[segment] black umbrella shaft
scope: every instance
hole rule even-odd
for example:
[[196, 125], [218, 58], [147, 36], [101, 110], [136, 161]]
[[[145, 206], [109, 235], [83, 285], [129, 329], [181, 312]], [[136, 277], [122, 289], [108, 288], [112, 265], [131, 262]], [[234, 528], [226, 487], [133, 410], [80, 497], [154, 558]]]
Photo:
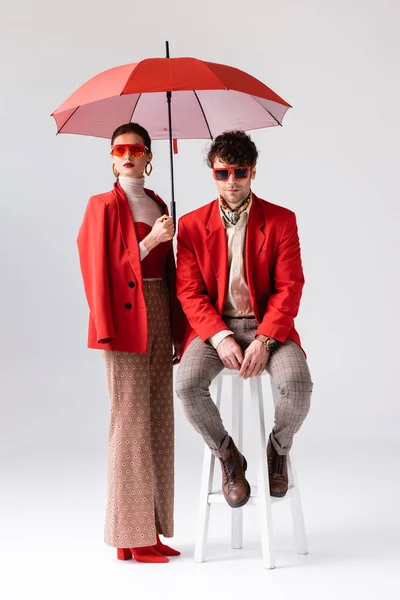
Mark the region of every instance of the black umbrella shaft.
[[[176, 213], [175, 204], [174, 181], [173, 153], [172, 121], [171, 110], [171, 104], [172, 94], [170, 90], [166, 94], [167, 98], [168, 110], [169, 136], [170, 154], [171, 185], [171, 198], [170, 211], [175, 226], [176, 228]], [[170, 58], [169, 47], [169, 43], [170, 42], [166, 41], [166, 58]]]
[[176, 227], [176, 214], [175, 203], [174, 180], [174, 176], [173, 153], [173, 145], [172, 128], [171, 105], [171, 98], [172, 94], [168, 90], [167, 95], [168, 110], [169, 132], [170, 159], [171, 181], [171, 206], [170, 204], [171, 211], [171, 215], [173, 218], [174, 224]]

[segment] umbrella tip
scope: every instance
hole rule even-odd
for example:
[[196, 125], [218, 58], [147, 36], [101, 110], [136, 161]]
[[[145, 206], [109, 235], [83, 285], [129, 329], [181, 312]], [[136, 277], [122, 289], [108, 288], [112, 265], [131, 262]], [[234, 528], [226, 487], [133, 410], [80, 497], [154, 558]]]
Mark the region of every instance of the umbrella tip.
[[170, 58], [169, 47], [169, 41], [166, 41], [166, 58]]

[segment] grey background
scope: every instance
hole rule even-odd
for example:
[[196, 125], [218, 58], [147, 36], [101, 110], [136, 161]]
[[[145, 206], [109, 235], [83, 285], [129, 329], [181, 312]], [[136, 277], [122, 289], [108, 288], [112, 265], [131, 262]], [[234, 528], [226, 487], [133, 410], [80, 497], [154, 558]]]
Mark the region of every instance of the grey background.
[[[208, 0], [198, 4], [174, 0], [167, 2], [57, 1], [1, 3], [0, 22], [1, 87], [0, 102], [1, 136], [0, 146], [1, 212], [0, 222], [1, 418], [0, 461], [5, 477], [2, 498], [15, 508], [29, 494], [31, 504], [45, 488], [49, 493], [39, 506], [48, 511], [57, 497], [52, 481], [68, 481], [67, 488], [85, 494], [85, 484], [99, 486], [95, 536], [101, 541], [109, 403], [101, 356], [86, 349], [87, 309], [81, 280], [75, 239], [89, 195], [110, 189], [113, 182], [107, 141], [76, 136], [55, 136], [56, 126], [49, 114], [80, 85], [99, 71], [150, 56], [164, 56], [164, 41], [170, 40], [171, 56], [190, 56], [233, 65], [259, 78], [294, 106], [285, 117], [284, 126], [253, 133], [261, 154], [253, 190], [263, 198], [295, 210], [298, 219], [306, 281], [297, 327], [307, 352], [315, 386], [312, 410], [297, 440], [306, 486], [319, 488], [328, 458], [338, 468], [338, 494], [341, 472], [354, 476], [347, 482], [352, 489], [364, 464], [366, 490], [377, 491], [379, 466], [397, 453], [399, 406], [397, 389], [398, 369], [399, 157], [399, 3], [386, 0], [319, 2], [314, 0], [217, 4]], [[208, 144], [203, 141], [181, 141], [175, 163], [178, 211], [180, 215], [213, 200], [217, 192], [203, 158]], [[202, 442], [186, 422], [177, 402], [177, 489], [186, 491], [188, 523], [192, 520], [201, 467]], [[147, 183], [169, 203], [170, 191], [167, 141], [154, 143], [154, 171]], [[33, 519], [23, 525], [17, 516], [9, 539], [34, 540]], [[376, 510], [369, 506], [365, 520], [376, 519]], [[312, 467], [317, 455], [321, 462], [317, 476]], [[3, 512], [6, 523], [11, 519], [9, 509]], [[188, 477], [194, 486], [192, 496], [188, 490]], [[24, 537], [14, 536], [20, 526]]]

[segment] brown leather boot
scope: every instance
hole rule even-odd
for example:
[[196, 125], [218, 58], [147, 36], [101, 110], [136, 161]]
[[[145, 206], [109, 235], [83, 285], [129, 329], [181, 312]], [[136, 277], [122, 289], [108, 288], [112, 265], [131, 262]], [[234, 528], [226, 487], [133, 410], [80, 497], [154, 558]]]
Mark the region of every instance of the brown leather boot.
[[269, 437], [267, 448], [268, 466], [269, 477], [270, 495], [274, 497], [283, 497], [287, 494], [288, 486], [287, 457], [284, 455], [279, 455], [276, 450]]
[[244, 456], [239, 452], [231, 437], [228, 447], [220, 458], [222, 473], [222, 488], [224, 496], [229, 506], [234, 507], [242, 507], [247, 503], [250, 497], [251, 489], [249, 484], [245, 477], [245, 472], [247, 469], [247, 462]]

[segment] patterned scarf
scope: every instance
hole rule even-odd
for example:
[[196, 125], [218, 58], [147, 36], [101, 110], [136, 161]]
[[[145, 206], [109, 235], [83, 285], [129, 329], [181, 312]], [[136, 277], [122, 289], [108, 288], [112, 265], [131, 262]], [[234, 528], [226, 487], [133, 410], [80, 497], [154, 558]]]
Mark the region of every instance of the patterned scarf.
[[241, 214], [246, 210], [249, 205], [251, 197], [252, 192], [250, 191], [249, 195], [245, 201], [244, 201], [240, 207], [233, 211], [229, 207], [222, 197], [220, 195], [220, 206], [224, 216], [227, 220], [235, 226], [239, 220]]

